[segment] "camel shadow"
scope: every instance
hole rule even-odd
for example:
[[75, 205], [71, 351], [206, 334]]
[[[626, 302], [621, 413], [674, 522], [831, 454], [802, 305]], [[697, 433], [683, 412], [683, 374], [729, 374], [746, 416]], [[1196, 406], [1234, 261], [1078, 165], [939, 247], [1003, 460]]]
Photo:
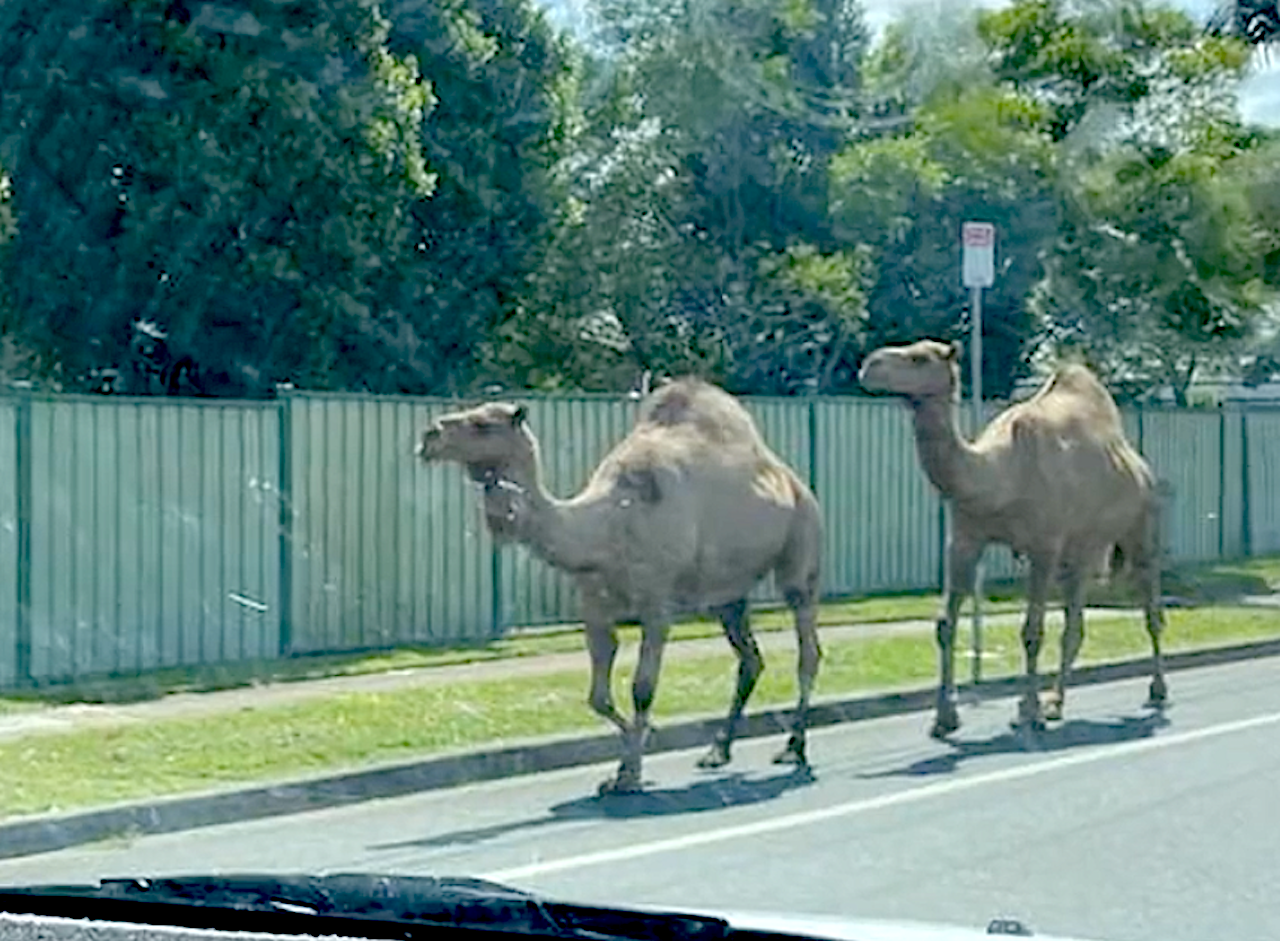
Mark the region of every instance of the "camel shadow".
[[1170, 723], [1161, 710], [1139, 716], [1126, 716], [1110, 721], [1084, 720], [1069, 720], [1038, 731], [1021, 728], [1013, 728], [987, 739], [965, 740], [948, 740], [952, 747], [950, 752], [914, 762], [906, 767], [859, 776], [865, 778], [917, 777], [953, 773], [967, 760], [1002, 754], [1032, 752], [1052, 753], [1085, 746], [1115, 744], [1148, 738]]
[[553, 805], [547, 814], [541, 817], [442, 834], [425, 838], [372, 845], [369, 849], [437, 848], [475, 844], [516, 832], [587, 820], [627, 819], [701, 813], [762, 803], [777, 798], [791, 790], [814, 783], [817, 779], [810, 768], [795, 768], [788, 772], [763, 778], [749, 777], [743, 773], [730, 773], [679, 788], [650, 788], [634, 793], [621, 793], [580, 798]]

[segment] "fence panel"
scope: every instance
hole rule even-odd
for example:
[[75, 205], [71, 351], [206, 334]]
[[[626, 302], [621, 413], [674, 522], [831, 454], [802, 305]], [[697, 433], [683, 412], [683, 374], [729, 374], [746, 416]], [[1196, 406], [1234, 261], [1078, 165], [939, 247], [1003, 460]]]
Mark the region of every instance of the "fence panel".
[[825, 401], [815, 402], [817, 435], [815, 472], [818, 492], [827, 522], [825, 543], [824, 592], [831, 594], [853, 594], [879, 590], [913, 589], [940, 586], [942, 517], [940, 502], [918, 464], [909, 412], [896, 402]]
[[0, 470], [0, 527], [0, 688], [13, 686], [21, 679], [18, 675], [18, 576], [19, 550], [18, 491], [17, 402], [3, 400], [0, 404]]
[[158, 403], [128, 400], [37, 399], [31, 403], [31, 452], [30, 665], [33, 680], [63, 681], [94, 674], [129, 674], [163, 666], [205, 664], [272, 657], [278, 654], [277, 411], [272, 405]]
[[[277, 656], [283, 645], [293, 652], [360, 649], [410, 643], [441, 645], [489, 638], [509, 626], [576, 621], [578, 609], [572, 583], [519, 547], [493, 551], [474, 486], [453, 466], [423, 467], [411, 451], [427, 421], [456, 402], [293, 393], [278, 404], [62, 397], [30, 399], [25, 475], [9, 473], [0, 484], [0, 687], [18, 683], [19, 479], [28, 480], [30, 675], [38, 682]], [[909, 412], [895, 401], [746, 399], [768, 443], [817, 491], [826, 522], [823, 592], [832, 595], [938, 587], [941, 579], [941, 503], [918, 465]], [[1200, 560], [1242, 553], [1280, 553], [1280, 411], [1124, 411], [1126, 432], [1173, 491], [1166, 541], [1173, 560]], [[525, 398], [541, 446], [547, 487], [562, 498], [577, 491], [600, 460], [631, 429], [639, 404], [628, 397]], [[18, 467], [18, 400], [0, 400], [0, 466]], [[985, 561], [988, 578], [1018, 573], [1006, 550], [992, 550]], [[754, 591], [754, 601], [776, 600], [771, 584]], [[282, 492], [278, 478], [284, 457], [291, 473]]]
[[1265, 412], [1260, 411], [1247, 414], [1248, 511], [1252, 554], [1259, 555], [1280, 552], [1280, 412], [1271, 411]]
[[1143, 414], [1143, 437], [1144, 453], [1158, 479], [1169, 482], [1173, 489], [1172, 499], [1166, 513], [1165, 544], [1169, 559], [1177, 561], [1207, 560], [1217, 557], [1219, 550], [1221, 518], [1221, 478], [1222, 424], [1216, 411], [1145, 410]]
[[460, 469], [451, 465], [424, 466], [412, 453], [422, 431], [435, 415], [456, 407], [456, 403], [369, 397], [292, 394], [287, 397], [290, 449], [291, 650], [298, 652], [350, 650], [416, 643], [436, 645], [489, 638], [494, 632], [492, 547], [471, 487]]

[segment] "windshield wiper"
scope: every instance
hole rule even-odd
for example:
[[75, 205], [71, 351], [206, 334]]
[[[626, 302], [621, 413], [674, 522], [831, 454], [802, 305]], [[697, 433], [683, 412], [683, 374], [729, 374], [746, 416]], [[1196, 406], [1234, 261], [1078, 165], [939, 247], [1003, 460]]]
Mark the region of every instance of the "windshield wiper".
[[597, 941], [722, 941], [732, 932], [724, 919], [693, 915], [586, 906], [548, 900], [512, 887], [477, 879], [361, 874], [342, 874], [326, 876], [238, 874], [168, 878], [106, 879], [95, 885], [46, 885], [0, 888], [0, 912], [221, 930], [264, 931], [281, 934], [342, 934], [373, 938], [418, 938], [445, 928]]

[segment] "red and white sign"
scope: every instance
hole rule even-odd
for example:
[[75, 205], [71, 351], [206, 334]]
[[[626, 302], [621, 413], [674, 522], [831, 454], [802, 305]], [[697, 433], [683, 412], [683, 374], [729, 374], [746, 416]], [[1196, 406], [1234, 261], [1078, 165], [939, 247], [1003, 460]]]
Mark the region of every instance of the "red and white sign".
[[962, 228], [963, 263], [962, 267], [963, 283], [966, 288], [986, 288], [994, 285], [994, 260], [995, 226], [989, 223], [979, 222], [963, 222]]

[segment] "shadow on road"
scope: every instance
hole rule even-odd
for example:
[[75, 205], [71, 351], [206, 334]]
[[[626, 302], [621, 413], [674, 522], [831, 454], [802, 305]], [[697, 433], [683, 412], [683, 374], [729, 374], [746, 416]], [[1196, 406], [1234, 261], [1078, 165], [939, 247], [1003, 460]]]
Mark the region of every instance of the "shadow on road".
[[372, 845], [371, 850], [440, 847], [479, 843], [511, 833], [575, 821], [603, 819], [627, 819], [697, 813], [756, 804], [775, 799], [788, 791], [814, 783], [817, 779], [810, 769], [801, 768], [763, 778], [752, 777], [739, 773], [717, 776], [686, 787], [649, 789], [636, 793], [586, 797], [553, 805], [545, 816], [417, 839]]
[[1012, 729], [987, 739], [951, 741], [952, 751], [913, 763], [903, 768], [861, 775], [865, 778], [913, 777], [952, 773], [966, 760], [1000, 754], [1026, 752], [1043, 752], [1050, 753], [1083, 746], [1114, 744], [1147, 738], [1169, 723], [1163, 712], [1157, 711], [1140, 716], [1125, 716], [1112, 721], [1070, 720], [1038, 732], [1022, 729]]

